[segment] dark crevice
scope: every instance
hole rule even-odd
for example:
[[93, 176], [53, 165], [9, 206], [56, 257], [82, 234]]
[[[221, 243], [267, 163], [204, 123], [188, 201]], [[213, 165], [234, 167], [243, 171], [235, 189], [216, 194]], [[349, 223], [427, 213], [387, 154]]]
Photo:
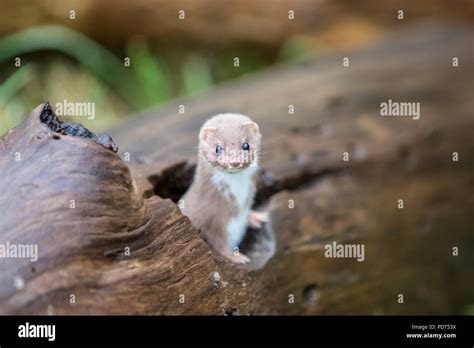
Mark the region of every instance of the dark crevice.
[[161, 174], [149, 176], [148, 179], [153, 187], [154, 194], [164, 198], [168, 198], [177, 203], [191, 185], [196, 167], [197, 164], [186, 161], [176, 164], [163, 170]]
[[[313, 184], [314, 181], [331, 174], [337, 174], [343, 170], [339, 168], [328, 168], [315, 172], [310, 172], [304, 171], [295, 176], [286, 178], [279, 180], [274, 180], [271, 172], [267, 170], [261, 170], [260, 174], [257, 180], [257, 191], [254, 202], [255, 207], [263, 205], [269, 200], [272, 195], [284, 190], [297, 190]], [[161, 174], [152, 175], [147, 178], [152, 185], [154, 194], [163, 198], [167, 198], [177, 203], [191, 185], [196, 167], [196, 164], [188, 161], [183, 161], [164, 169]]]
[[298, 190], [314, 184], [315, 181], [332, 174], [337, 174], [341, 172], [342, 168], [327, 168], [319, 171], [313, 172], [304, 171], [294, 176], [286, 177], [280, 180], [273, 180], [271, 172], [264, 170], [262, 170], [260, 177], [257, 183], [257, 191], [254, 203], [255, 206], [259, 206], [265, 204], [275, 194], [281, 191], [288, 190]]
[[[55, 115], [49, 102], [46, 102], [40, 115], [40, 121], [46, 125], [50, 129], [54, 132], [64, 135], [79, 137], [83, 138], [90, 139], [103, 146], [117, 153], [118, 148], [110, 136], [104, 135], [100, 135], [98, 136], [79, 123], [66, 122], [61, 120]], [[58, 139], [57, 135], [54, 139]]]

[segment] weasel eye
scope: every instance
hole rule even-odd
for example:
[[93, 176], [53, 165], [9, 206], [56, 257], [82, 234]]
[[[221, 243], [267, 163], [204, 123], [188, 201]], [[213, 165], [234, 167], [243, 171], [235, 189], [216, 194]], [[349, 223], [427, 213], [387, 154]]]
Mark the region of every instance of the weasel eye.
[[246, 142], [243, 144], [243, 150], [248, 151], [250, 148], [249, 144]]
[[217, 145], [216, 148], [216, 154], [221, 154], [223, 151], [223, 147], [221, 145]]

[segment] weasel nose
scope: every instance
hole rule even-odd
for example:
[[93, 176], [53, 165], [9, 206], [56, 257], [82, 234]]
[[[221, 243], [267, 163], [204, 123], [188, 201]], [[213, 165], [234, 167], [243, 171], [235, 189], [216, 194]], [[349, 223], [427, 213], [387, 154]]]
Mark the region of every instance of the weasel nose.
[[236, 168], [240, 166], [241, 163], [239, 162], [231, 162], [229, 163], [232, 168]]

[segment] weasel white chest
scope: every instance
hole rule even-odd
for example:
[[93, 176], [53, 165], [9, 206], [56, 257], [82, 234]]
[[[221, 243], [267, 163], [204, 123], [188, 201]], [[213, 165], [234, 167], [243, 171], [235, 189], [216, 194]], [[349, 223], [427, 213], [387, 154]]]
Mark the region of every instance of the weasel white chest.
[[231, 218], [226, 227], [227, 231], [227, 238], [229, 249], [234, 250], [240, 244], [245, 235], [247, 227], [248, 216], [253, 199], [254, 198], [249, 196], [254, 194], [252, 178], [258, 168], [252, 166], [238, 173], [225, 173], [218, 171], [214, 172], [212, 177], [214, 184], [223, 188], [223, 194], [229, 196], [237, 207], [238, 211], [237, 216]]

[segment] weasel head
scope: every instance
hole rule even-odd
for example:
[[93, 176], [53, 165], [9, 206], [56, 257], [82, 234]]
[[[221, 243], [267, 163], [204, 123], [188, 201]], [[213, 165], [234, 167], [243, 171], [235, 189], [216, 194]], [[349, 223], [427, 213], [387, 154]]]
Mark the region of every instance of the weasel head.
[[247, 116], [238, 114], [219, 114], [206, 121], [202, 127], [199, 134], [199, 150], [201, 159], [213, 168], [230, 173], [235, 173], [240, 172], [251, 166], [255, 167], [258, 166], [258, 158], [260, 150], [261, 140], [261, 134], [258, 125]]

